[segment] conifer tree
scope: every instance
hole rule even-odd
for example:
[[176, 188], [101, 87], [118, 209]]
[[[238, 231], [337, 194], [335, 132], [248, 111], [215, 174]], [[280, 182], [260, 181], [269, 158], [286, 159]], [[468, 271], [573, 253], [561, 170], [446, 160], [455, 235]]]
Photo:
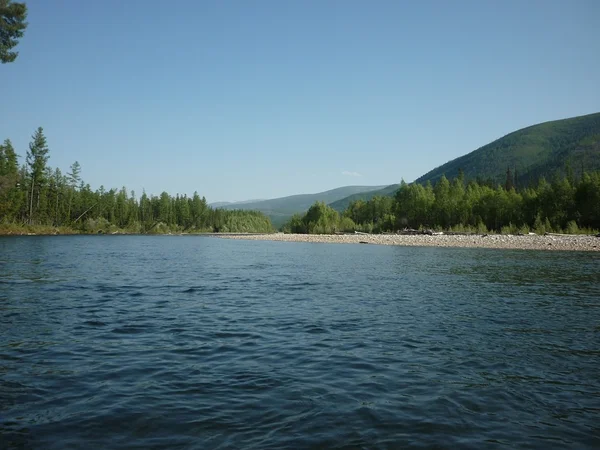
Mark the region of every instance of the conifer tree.
[[29, 171], [30, 182], [29, 199], [29, 222], [32, 223], [34, 214], [34, 200], [39, 207], [40, 195], [40, 187], [44, 185], [45, 179], [46, 165], [49, 157], [47, 152], [49, 151], [42, 127], [39, 127], [32, 137], [32, 141], [29, 145], [29, 149], [26, 160]]
[[27, 8], [25, 3], [14, 3], [10, 0], [0, 0], [0, 61], [3, 63], [9, 63], [14, 61], [19, 54], [10, 50], [18, 44], [18, 40], [22, 37], [27, 25], [25, 21], [27, 14]]

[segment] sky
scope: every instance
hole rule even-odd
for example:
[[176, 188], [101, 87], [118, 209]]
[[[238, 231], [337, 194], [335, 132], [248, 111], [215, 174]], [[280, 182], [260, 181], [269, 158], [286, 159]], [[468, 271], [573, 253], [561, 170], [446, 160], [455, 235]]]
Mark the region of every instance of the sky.
[[106, 0], [99, 2], [75, 0], [28, 0], [28, 27], [17, 48], [20, 54], [14, 63], [0, 65], [0, 141], [10, 137], [23, 162], [34, 129], [43, 126], [50, 150], [49, 164], [66, 172], [74, 161], [80, 161], [83, 179], [94, 189], [126, 186], [137, 193], [203, 194], [209, 202], [270, 198], [300, 193], [312, 193], [347, 185], [386, 185], [415, 179], [434, 168], [516, 130], [537, 123], [600, 111], [600, 4], [599, 0], [412, 1], [316, 0], [288, 1]]

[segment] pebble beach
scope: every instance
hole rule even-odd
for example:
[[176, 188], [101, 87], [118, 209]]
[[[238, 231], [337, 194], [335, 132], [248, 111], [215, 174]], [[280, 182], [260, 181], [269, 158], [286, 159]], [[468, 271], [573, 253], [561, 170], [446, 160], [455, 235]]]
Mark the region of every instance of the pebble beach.
[[277, 234], [227, 235], [220, 235], [219, 238], [228, 239], [259, 240], [294, 242], [323, 243], [388, 245], [411, 246], [507, 249], [562, 251], [600, 251], [600, 237], [585, 235], [451, 235], [396, 235], [392, 234], [378, 235], [373, 234], [369, 235], [358, 234], [352, 235], [316, 235], [275, 233]]

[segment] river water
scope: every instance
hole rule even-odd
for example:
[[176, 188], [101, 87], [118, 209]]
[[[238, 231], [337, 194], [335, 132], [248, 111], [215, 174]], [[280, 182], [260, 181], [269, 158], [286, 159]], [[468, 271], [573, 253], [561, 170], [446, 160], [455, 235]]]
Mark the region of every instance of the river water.
[[600, 448], [600, 254], [239, 241], [193, 236], [60, 236], [0, 238], [0, 448], [64, 449], [75, 448], [139, 449], [428, 448]]

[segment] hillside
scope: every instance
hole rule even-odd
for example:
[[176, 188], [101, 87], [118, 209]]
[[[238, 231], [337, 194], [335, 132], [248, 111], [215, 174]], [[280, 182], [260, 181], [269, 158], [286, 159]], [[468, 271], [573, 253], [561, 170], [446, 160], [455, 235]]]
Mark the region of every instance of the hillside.
[[399, 184], [395, 184], [382, 188], [384, 189], [372, 190], [367, 192], [363, 192], [357, 193], [336, 201], [328, 204], [333, 208], [339, 212], [343, 212], [347, 208], [351, 202], [358, 200], [362, 200], [366, 201], [371, 199], [376, 196], [393, 196], [398, 189], [400, 185]]
[[[589, 171], [600, 169], [600, 113], [538, 124], [513, 132], [466, 155], [462, 156], [434, 169], [417, 179], [418, 183], [435, 182], [444, 174], [450, 179], [457, 176], [461, 168], [467, 179], [490, 179], [497, 183], [504, 183], [508, 166], [514, 172], [516, 167], [518, 183], [522, 185], [531, 180], [536, 180], [541, 176], [551, 177], [556, 171], [563, 171], [568, 161], [576, 174], [580, 174], [583, 168]], [[392, 196], [400, 185], [392, 185], [380, 190], [358, 193], [331, 203], [330, 206], [340, 212], [346, 209], [351, 202], [357, 200], [368, 200], [377, 195]]]
[[519, 183], [525, 183], [530, 180], [535, 180], [542, 175], [549, 177], [557, 171], [562, 171], [569, 161], [575, 173], [580, 173], [582, 168], [589, 171], [600, 169], [600, 113], [538, 124], [511, 133], [468, 154], [441, 165], [417, 179], [417, 183], [436, 182], [444, 173], [448, 179], [456, 177], [462, 168], [467, 179], [490, 179], [501, 184], [505, 181], [507, 166], [513, 171], [516, 169]]
[[225, 204], [221, 204], [220, 208], [226, 209], [256, 210], [264, 213], [269, 216], [275, 227], [279, 227], [288, 220], [294, 214], [306, 211], [311, 205], [317, 201], [322, 201], [328, 204], [355, 194], [363, 192], [376, 191], [382, 188], [382, 186], [347, 186], [314, 194], [301, 194], [267, 200], [251, 201]]

